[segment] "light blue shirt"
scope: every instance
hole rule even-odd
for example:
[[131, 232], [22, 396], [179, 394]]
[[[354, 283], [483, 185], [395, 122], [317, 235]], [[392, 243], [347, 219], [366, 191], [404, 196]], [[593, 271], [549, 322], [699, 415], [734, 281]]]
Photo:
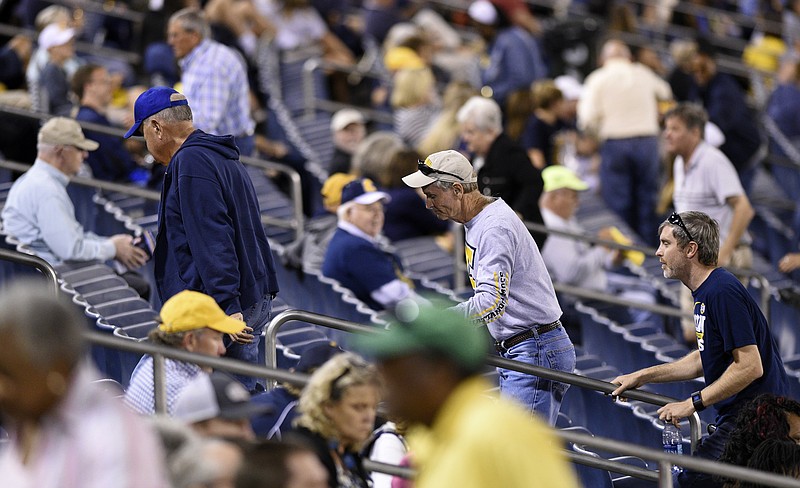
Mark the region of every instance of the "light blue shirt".
[[64, 261], [87, 261], [96, 260], [105, 261], [113, 258], [116, 253], [114, 243], [108, 238], [104, 238], [83, 230], [82, 225], [75, 219], [75, 210], [66, 190], [69, 179], [67, 175], [41, 159], [37, 159], [32, 167], [14, 183], [9, 193], [2, 215], [4, 231], [30, 247], [41, 257], [52, 264], [59, 264]]

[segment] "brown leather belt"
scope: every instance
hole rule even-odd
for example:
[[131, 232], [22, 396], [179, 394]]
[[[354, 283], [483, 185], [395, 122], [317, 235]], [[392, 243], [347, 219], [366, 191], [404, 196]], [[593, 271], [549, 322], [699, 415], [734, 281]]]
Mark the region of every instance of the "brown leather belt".
[[505, 353], [509, 349], [527, 340], [532, 338], [536, 335], [540, 335], [554, 330], [562, 326], [560, 320], [555, 320], [557, 321], [548, 324], [538, 325], [533, 328], [514, 335], [501, 341], [495, 341], [495, 347], [498, 352]]

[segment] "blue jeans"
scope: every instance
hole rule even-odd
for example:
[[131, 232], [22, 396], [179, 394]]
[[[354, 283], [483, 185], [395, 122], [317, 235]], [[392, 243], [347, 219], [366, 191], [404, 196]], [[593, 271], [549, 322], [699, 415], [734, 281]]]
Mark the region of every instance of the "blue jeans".
[[[265, 326], [270, 319], [272, 307], [272, 297], [268, 295], [243, 312], [243, 318], [248, 327], [252, 327], [254, 339], [253, 343], [247, 344], [241, 344], [231, 341], [226, 335], [225, 340], [226, 350], [225, 357], [246, 361], [256, 365], [264, 365], [264, 360], [259, 353], [259, 344], [261, 340], [261, 335]], [[257, 380], [253, 377], [238, 375], [234, 375], [250, 392], [255, 391]]]
[[[551, 381], [540, 377], [498, 367], [500, 391], [502, 395], [516, 400], [528, 409], [537, 413], [552, 426], [555, 424], [563, 398], [569, 386], [564, 383]], [[573, 372], [576, 362], [575, 348], [563, 327], [559, 328], [534, 337], [512, 347], [500, 355], [504, 358], [566, 372]]]
[[635, 137], [622, 139], [610, 139], [605, 141], [600, 149], [601, 159], [600, 179], [602, 197], [608, 207], [623, 218], [628, 225], [634, 230], [648, 243], [655, 244], [657, 240], [657, 229], [659, 224], [655, 212], [659, 190], [660, 176], [660, 167], [657, 137]]

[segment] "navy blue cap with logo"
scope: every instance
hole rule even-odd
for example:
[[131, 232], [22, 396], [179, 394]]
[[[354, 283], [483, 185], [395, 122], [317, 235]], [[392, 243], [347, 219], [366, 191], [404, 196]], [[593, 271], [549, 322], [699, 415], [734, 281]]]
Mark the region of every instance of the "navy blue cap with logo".
[[134, 106], [134, 124], [123, 137], [127, 139], [133, 135], [141, 135], [140, 129], [143, 121], [148, 118], [168, 108], [184, 105], [188, 105], [188, 101], [185, 96], [181, 94], [172, 88], [164, 86], [158, 86], [149, 89], [140, 95], [137, 99]]

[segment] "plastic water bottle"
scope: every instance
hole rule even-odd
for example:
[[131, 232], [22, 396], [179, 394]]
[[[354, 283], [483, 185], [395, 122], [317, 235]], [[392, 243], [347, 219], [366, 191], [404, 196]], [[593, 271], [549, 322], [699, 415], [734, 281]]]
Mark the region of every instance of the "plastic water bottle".
[[[671, 423], [666, 423], [662, 435], [663, 449], [665, 453], [682, 455], [682, 435], [679, 428]], [[671, 470], [675, 473], [682, 471], [679, 466], [673, 465]]]

